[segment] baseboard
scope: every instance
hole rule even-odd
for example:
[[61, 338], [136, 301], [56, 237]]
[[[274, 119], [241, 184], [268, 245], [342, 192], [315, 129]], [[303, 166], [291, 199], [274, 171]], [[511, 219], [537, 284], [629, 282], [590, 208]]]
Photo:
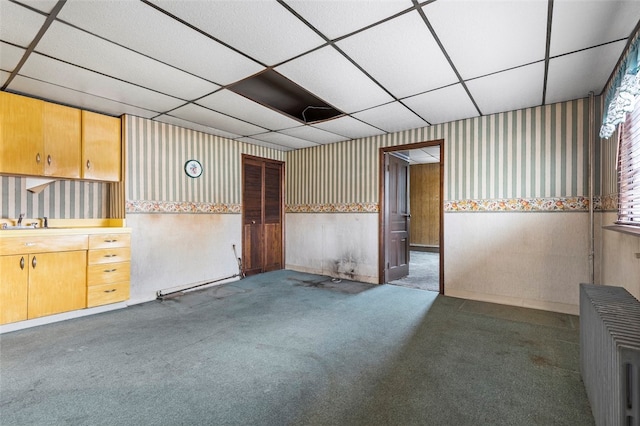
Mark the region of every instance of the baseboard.
[[445, 283], [445, 295], [465, 299], [515, 306], [574, 315], [579, 315], [579, 305], [575, 305], [562, 303], [522, 298], [517, 298], [505, 296], [466, 291], [448, 288]]
[[300, 272], [312, 274], [325, 276], [329, 276], [333, 278], [338, 278], [347, 280], [373, 284], [378, 284], [378, 277], [359, 275], [355, 275], [352, 277], [341, 274], [335, 275], [319, 269], [295, 265], [291, 265], [287, 264], [284, 269]]
[[29, 320], [22, 321], [0, 325], [0, 334], [11, 332], [48, 324], [87, 316], [125, 308], [128, 306], [128, 302], [120, 302], [92, 308], [89, 308], [41, 317]]

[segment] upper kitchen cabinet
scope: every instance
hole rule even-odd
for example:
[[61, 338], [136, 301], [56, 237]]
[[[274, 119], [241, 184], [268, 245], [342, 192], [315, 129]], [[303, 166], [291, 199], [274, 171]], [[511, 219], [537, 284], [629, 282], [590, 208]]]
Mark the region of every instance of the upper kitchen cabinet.
[[1, 136], [0, 147], [0, 173], [33, 176], [42, 176], [73, 179], [80, 178], [80, 146], [81, 114], [79, 109], [63, 106], [0, 91], [0, 132]]
[[43, 124], [44, 102], [36, 99], [0, 92], [0, 173], [26, 175], [42, 175], [44, 168], [44, 137]]
[[121, 122], [120, 118], [111, 117], [87, 111], [82, 111], [82, 178], [88, 180], [109, 181], [116, 182], [120, 180], [121, 160]]
[[44, 170], [44, 176], [76, 179], [80, 178], [81, 144], [81, 110], [51, 103], [44, 102], [44, 145], [45, 149]]

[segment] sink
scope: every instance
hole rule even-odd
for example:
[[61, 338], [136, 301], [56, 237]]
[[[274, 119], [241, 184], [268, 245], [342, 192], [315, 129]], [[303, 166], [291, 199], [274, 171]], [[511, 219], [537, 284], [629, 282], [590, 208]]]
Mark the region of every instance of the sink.
[[29, 226], [23, 226], [3, 225], [0, 229], [3, 230], [33, 230], [42, 229], [46, 229], [48, 228], [44, 228]]

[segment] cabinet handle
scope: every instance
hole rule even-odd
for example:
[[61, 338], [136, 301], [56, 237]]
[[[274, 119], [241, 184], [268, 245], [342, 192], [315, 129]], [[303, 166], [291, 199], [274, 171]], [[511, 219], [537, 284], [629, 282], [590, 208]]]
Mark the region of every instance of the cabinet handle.
[[89, 169], [90, 169], [91, 165], [90, 160], [87, 160], [86, 164], [86, 168]]
[[24, 244], [24, 245], [28, 247], [33, 246], [36, 244], [32, 242], [28, 242]]
[[106, 239], [108, 240], [104, 240], [104, 242], [109, 243], [117, 242], [117, 239]]
[[36, 162], [39, 163], [40, 163], [41, 159], [40, 153], [37, 153], [36, 158]]
[[51, 165], [52, 161], [51, 155], [48, 155], [47, 158], [47, 164], [50, 165]]
[[114, 254], [108, 254], [103, 257], [108, 258], [116, 257], [118, 255]]
[[109, 273], [114, 272], [118, 269], [111, 269], [107, 270], [105, 270], [102, 272]]
[[35, 269], [37, 265], [37, 261], [35, 255], [32, 259], [32, 262], [31, 263], [33, 268]]
[[107, 293], [111, 293], [116, 291], [116, 289], [109, 289], [111, 290], [106, 290], [103, 292]]
[[20, 260], [20, 266], [21, 270], [24, 270], [25, 264], [25, 260], [23, 255]]

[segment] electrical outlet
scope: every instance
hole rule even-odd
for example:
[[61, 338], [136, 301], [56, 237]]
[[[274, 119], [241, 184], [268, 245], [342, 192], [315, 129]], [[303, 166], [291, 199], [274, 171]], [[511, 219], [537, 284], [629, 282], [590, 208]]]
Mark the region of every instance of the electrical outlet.
[[640, 259], [640, 253], [635, 253], [635, 257], [638, 259]]

